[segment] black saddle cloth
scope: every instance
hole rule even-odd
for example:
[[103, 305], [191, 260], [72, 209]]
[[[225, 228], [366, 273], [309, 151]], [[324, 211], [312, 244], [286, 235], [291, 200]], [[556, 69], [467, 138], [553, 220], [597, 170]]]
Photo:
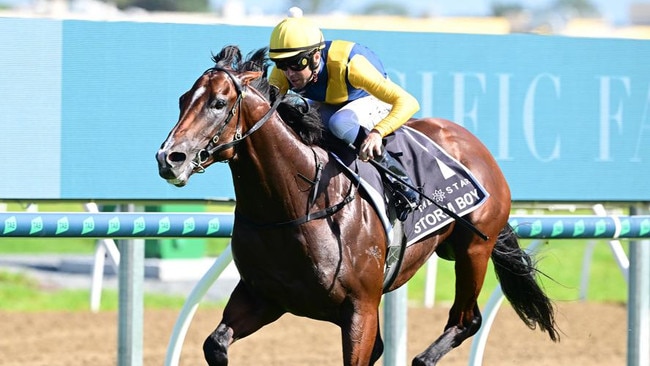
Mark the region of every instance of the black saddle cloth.
[[[425, 135], [410, 127], [404, 126], [385, 138], [385, 149], [402, 163], [412, 181], [426, 196], [420, 205], [404, 222], [404, 232], [409, 246], [425, 236], [451, 223], [454, 220], [435, 204], [445, 207], [460, 216], [467, 215], [482, 205], [490, 195], [468, 169]], [[335, 149], [334, 155], [342, 166], [355, 179], [362, 181], [361, 187], [367, 194], [384, 223], [387, 234], [391, 232], [390, 222], [388, 218], [388, 195], [384, 190], [382, 179], [378, 171], [370, 164], [358, 161], [352, 152]]]

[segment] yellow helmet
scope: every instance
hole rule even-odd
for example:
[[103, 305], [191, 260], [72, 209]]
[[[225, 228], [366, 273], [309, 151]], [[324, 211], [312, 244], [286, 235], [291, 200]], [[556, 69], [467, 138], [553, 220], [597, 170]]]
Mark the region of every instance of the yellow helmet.
[[312, 22], [302, 17], [289, 17], [280, 22], [273, 30], [270, 38], [269, 57], [273, 60], [293, 57], [303, 52], [324, 48], [325, 44], [323, 35], [320, 29]]

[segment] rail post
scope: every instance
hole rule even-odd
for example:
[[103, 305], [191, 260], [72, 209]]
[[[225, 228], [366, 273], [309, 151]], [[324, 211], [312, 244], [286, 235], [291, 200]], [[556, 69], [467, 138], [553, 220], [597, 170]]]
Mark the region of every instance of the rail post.
[[[121, 258], [118, 275], [119, 294], [118, 311], [118, 366], [141, 366], [143, 362], [143, 313], [144, 309], [143, 298], [144, 266], [144, 239], [126, 239], [120, 241]], [[134, 212], [134, 204], [123, 205], [123, 212]]]
[[384, 323], [385, 343], [388, 347], [385, 347], [383, 364], [386, 366], [406, 366], [407, 356], [407, 328], [406, 324], [407, 320], [407, 300], [408, 286], [406, 284], [384, 296]]
[[[650, 240], [646, 239], [642, 240], [630, 240], [629, 255], [630, 260], [629, 271], [628, 298], [628, 329], [627, 352], [627, 366], [645, 366], [650, 365]], [[649, 212], [647, 207], [637, 206], [631, 207], [631, 215], [643, 215]]]

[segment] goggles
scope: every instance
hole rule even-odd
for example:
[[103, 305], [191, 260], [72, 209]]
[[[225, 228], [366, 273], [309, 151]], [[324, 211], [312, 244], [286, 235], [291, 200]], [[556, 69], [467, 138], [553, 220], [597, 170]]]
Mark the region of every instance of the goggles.
[[298, 55], [290, 58], [274, 60], [275, 64], [277, 68], [283, 71], [290, 69], [293, 71], [301, 71], [305, 69], [310, 63], [310, 53], [302, 53]]

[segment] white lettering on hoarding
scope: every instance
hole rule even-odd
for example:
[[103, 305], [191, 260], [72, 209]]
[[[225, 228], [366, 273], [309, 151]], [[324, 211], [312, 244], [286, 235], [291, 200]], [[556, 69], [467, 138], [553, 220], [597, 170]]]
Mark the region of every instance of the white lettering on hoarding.
[[[421, 72], [422, 88], [421, 93], [422, 91], [421, 98], [424, 101], [434, 101], [434, 80], [435, 72]], [[421, 103], [421, 116], [434, 116], [434, 112], [433, 110], [432, 103]]]
[[510, 155], [509, 147], [510, 133], [509, 135], [510, 86], [510, 80], [512, 76], [511, 74], [498, 74], [499, 95], [498, 100], [499, 104], [498, 109], [498, 146], [495, 158], [501, 160], [514, 160]]
[[626, 77], [600, 76], [600, 107], [599, 111], [600, 127], [599, 136], [600, 136], [598, 157], [595, 161], [612, 161], [611, 150], [611, 137], [610, 133], [612, 129], [611, 122], [614, 122], [618, 133], [622, 133], [623, 127], [623, 106], [622, 97], [617, 98], [617, 103], [615, 109], [612, 108], [612, 82], [614, 81], [622, 84], [624, 88], [626, 97], [630, 95], [630, 79]]
[[648, 120], [650, 111], [650, 85], [649, 85], [644, 106], [643, 108], [643, 112], [639, 126], [639, 130], [636, 147], [634, 152], [634, 156], [629, 160], [632, 162], [640, 162], [643, 160], [640, 153], [641, 147], [643, 146], [647, 147], [650, 146], [650, 142], [643, 143], [645, 137], [648, 132], [650, 132], [650, 124]]
[[481, 73], [453, 73], [454, 99], [453, 115], [456, 122], [461, 125], [467, 127], [467, 122], [472, 122], [472, 128], [468, 128], [476, 133], [478, 131], [478, 101], [476, 95], [470, 102], [471, 106], [466, 108], [466, 93], [465, 89], [468, 79], [472, 78], [478, 81], [483, 95], [486, 91], [486, 81], [485, 74]]
[[[560, 160], [562, 151], [562, 131], [550, 131], [539, 117], [550, 114], [539, 112], [548, 108], [561, 110], [560, 106], [563, 101], [563, 79], [558, 75], [550, 73], [539, 73], [524, 81], [512, 73], [449, 72], [450, 79], [443, 79], [436, 71], [418, 71], [420, 82], [420, 114], [424, 117], [436, 116], [441, 110], [451, 113], [453, 121], [477, 134], [481, 128], [493, 129], [496, 133], [493, 149], [494, 156], [499, 161], [527, 160], [527, 157], [513, 156], [511, 143], [522, 141], [532, 158], [543, 163]], [[598, 119], [585, 126], [585, 134], [597, 132], [598, 140], [590, 139], [586, 142], [593, 145], [595, 162], [612, 162], [616, 159], [615, 149], [633, 149], [628, 156], [628, 162], [641, 162], [647, 154], [647, 148], [650, 144], [650, 88], [643, 94], [644, 98], [636, 98], [634, 106], [628, 106], [634, 96], [631, 76], [599, 75], [595, 77], [597, 84], [583, 86], [599, 94], [588, 93], [589, 100], [582, 99], [584, 103], [592, 103], [594, 110], [581, 111], [580, 115]], [[406, 89], [408, 74], [390, 69], [390, 78]], [[622, 145], [614, 142], [617, 135], [623, 137], [624, 131], [626, 136], [634, 135], [635, 142]], [[451, 95], [436, 93], [436, 83], [449, 82], [442, 90], [451, 87]], [[512, 136], [512, 123], [520, 123], [524, 136]], [[450, 101], [451, 111], [446, 111], [445, 106], [437, 107], [440, 100]], [[572, 120], [566, 122], [573, 125], [582, 122]], [[491, 109], [488, 121], [485, 108]], [[633, 135], [630, 128], [636, 128], [638, 133]], [[557, 118], [575, 117], [559, 114]], [[592, 125], [597, 125], [598, 130], [594, 131]], [[538, 136], [540, 131], [544, 132], [545, 136]], [[632, 108], [640, 113], [631, 113]], [[572, 100], [576, 96], [564, 97]], [[513, 115], [521, 109], [521, 114]], [[635, 126], [630, 126], [632, 118]], [[496, 103], [491, 106], [485, 103]]]
[[548, 162], [554, 160], [559, 159], [560, 155], [560, 139], [558, 135], [556, 138], [554, 148], [550, 154], [545, 157], [541, 156], [537, 149], [535, 141], [535, 97], [539, 87], [541, 87], [540, 82], [546, 80], [550, 80], [554, 89], [557, 99], [560, 99], [560, 81], [559, 77], [547, 73], [543, 73], [536, 76], [529, 86], [525, 96], [524, 105], [523, 118], [524, 138], [528, 148], [532, 155], [538, 160], [544, 162]]

